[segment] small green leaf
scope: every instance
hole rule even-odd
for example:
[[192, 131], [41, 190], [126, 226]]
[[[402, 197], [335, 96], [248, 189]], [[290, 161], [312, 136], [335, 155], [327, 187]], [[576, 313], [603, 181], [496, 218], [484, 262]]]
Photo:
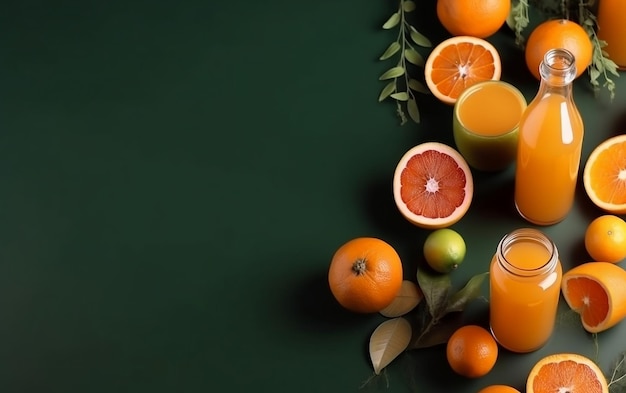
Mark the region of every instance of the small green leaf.
[[406, 70], [402, 67], [398, 66], [391, 68], [384, 73], [379, 77], [379, 80], [385, 80], [399, 77], [400, 76], [404, 75], [405, 71]]
[[431, 47], [432, 45], [431, 41], [426, 37], [422, 34], [417, 31], [413, 26], [410, 26], [410, 36], [414, 43], [420, 46], [425, 47]]
[[479, 297], [481, 293], [481, 286], [489, 273], [487, 272], [472, 276], [465, 286], [449, 298], [446, 309], [446, 313], [458, 311], [456, 312], [462, 311], [469, 302]]
[[417, 104], [415, 100], [416, 99], [410, 98], [407, 103], [407, 110], [410, 117], [415, 123], [420, 123], [420, 116]]
[[445, 274], [438, 274], [429, 272], [422, 269], [418, 269], [417, 276], [418, 285], [422, 291], [430, 314], [432, 318], [438, 319], [443, 316], [447, 307], [449, 294], [452, 285], [449, 275]]
[[390, 95], [393, 98], [399, 101], [407, 101], [409, 98], [409, 96], [407, 92], [398, 92]]
[[414, 91], [425, 94], [429, 94], [430, 92], [428, 88], [421, 82], [417, 80], [413, 79], [409, 79], [408, 85], [410, 89], [414, 90]]
[[383, 25], [383, 29], [390, 29], [398, 25], [398, 24], [400, 20], [400, 16], [399, 12], [395, 12], [397, 13], [392, 14], [389, 18]]
[[394, 41], [389, 45], [385, 51], [379, 58], [379, 60], [385, 60], [389, 58], [395, 54], [401, 49], [401, 45], [397, 42]]
[[589, 69], [589, 72], [591, 80], [593, 81], [597, 80], [601, 73], [600, 72], [600, 71], [593, 67]]
[[396, 81], [394, 80], [390, 82], [382, 89], [382, 90], [379, 96], [378, 101], [380, 102], [382, 101], [391, 95], [396, 89]]
[[402, 8], [404, 12], [411, 12], [415, 10], [416, 9], [416, 5], [413, 1], [409, 0], [406, 0], [402, 1]]
[[411, 48], [407, 48], [404, 52], [404, 56], [406, 60], [413, 64], [421, 67], [424, 66], [425, 61], [424, 60], [420, 53], [415, 50]]

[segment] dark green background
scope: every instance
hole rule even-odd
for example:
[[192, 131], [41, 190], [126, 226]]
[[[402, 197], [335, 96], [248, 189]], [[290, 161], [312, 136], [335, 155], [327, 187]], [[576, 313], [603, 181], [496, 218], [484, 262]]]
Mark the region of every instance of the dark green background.
[[[418, 97], [422, 123], [399, 126], [392, 102], [378, 103], [379, 75], [394, 63], [376, 60], [396, 34], [380, 27], [398, 4], [394, 1], [323, 0], [303, 3], [280, 0], [254, 1], [67, 1], [7, 0], [0, 6], [0, 391], [17, 393], [270, 391], [281, 392], [355, 391], [373, 374], [366, 348], [372, 330], [385, 319], [378, 315], [354, 315], [337, 307], [327, 288], [326, 275], [331, 255], [345, 241], [358, 236], [379, 236], [394, 246], [403, 258], [406, 277], [413, 280], [427, 231], [410, 226], [399, 214], [392, 200], [391, 181], [396, 163], [407, 149], [428, 139], [451, 143], [451, 108], [424, 94]], [[502, 352], [494, 371], [482, 379], [466, 380], [449, 371], [442, 346], [403, 354], [388, 369], [385, 377], [374, 380], [360, 391], [473, 392], [490, 383], [506, 383], [522, 389], [529, 369], [541, 355], [570, 350], [594, 357], [594, 341], [563, 307], [557, 333], [544, 349], [524, 356]], [[475, 273], [485, 271], [499, 239], [510, 230], [527, 225], [512, 208], [512, 171], [495, 175], [475, 174], [475, 200], [466, 217], [454, 226], [468, 241], [467, 260], [452, 278], [458, 286]], [[598, 142], [625, 129], [626, 80], [618, 80], [617, 98], [610, 106], [605, 98], [595, 99], [585, 76], [576, 82], [575, 95], [587, 128], [582, 162]], [[581, 242], [586, 224], [601, 212], [592, 206], [579, 187], [576, 206], [564, 222], [544, 229], [558, 245], [565, 269], [588, 259]], [[530, 101], [539, 86], [524, 67], [522, 52], [514, 47], [511, 31], [505, 28], [491, 39], [503, 56], [503, 79], [517, 85]], [[608, 371], [620, 350], [626, 350], [626, 323], [599, 335], [600, 364]], [[420, 3], [411, 23], [435, 43], [449, 37], [436, 20], [433, 0]], [[484, 316], [488, 304], [476, 302], [468, 315]]]

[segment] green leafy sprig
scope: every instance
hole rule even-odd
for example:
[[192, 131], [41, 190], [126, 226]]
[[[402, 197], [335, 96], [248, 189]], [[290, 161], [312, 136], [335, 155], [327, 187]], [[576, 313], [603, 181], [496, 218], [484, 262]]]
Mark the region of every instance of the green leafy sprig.
[[420, 269], [417, 274], [417, 281], [424, 295], [423, 308], [417, 310], [419, 319], [415, 325], [414, 333], [410, 343], [408, 349], [418, 349], [446, 343], [452, 334], [463, 325], [462, 312], [470, 302], [480, 297], [482, 284], [488, 276], [487, 272], [476, 275], [470, 278], [463, 288], [454, 292], [449, 274], [436, 274]]
[[513, 4], [511, 9], [512, 25], [515, 35], [515, 43], [518, 47], [523, 48], [525, 43], [525, 38], [523, 34], [524, 29], [527, 27], [530, 21], [529, 14], [529, 7], [528, 0], [520, 0]]
[[612, 371], [611, 376], [608, 382], [608, 385], [610, 393], [622, 393], [626, 391], [626, 352], [620, 353], [619, 359], [615, 365]]
[[391, 98], [395, 100], [397, 107], [397, 113], [401, 121], [401, 125], [405, 124], [407, 120], [403, 107], [405, 105], [410, 118], [416, 123], [420, 123], [420, 114], [415, 97], [415, 93], [429, 94], [429, 90], [424, 84], [412, 76], [407, 66], [411, 64], [418, 67], [423, 67], [425, 63], [423, 56], [417, 51], [415, 47], [432, 47], [431, 41], [408, 22], [406, 16], [417, 8], [413, 0], [400, 0], [398, 10], [391, 15], [382, 27], [386, 30], [398, 28], [398, 34], [396, 40], [391, 43], [378, 59], [384, 61], [398, 56], [397, 64], [380, 75], [379, 80], [387, 82], [378, 96], [378, 102]]
[[575, 3], [569, 0], [519, 0], [513, 5], [511, 14], [517, 45], [523, 48], [525, 41], [523, 34], [529, 23], [529, 10], [531, 6], [547, 18], [563, 18], [571, 20], [575, 18], [587, 33], [592, 43], [593, 50], [591, 63], [588, 69], [589, 81], [595, 93], [598, 94], [602, 88], [606, 88], [612, 101], [615, 96], [616, 83], [611, 79], [611, 75], [619, 77], [617, 65], [608, 57], [608, 53], [603, 49], [607, 44], [605, 40], [600, 40], [597, 35], [597, 19], [592, 10], [596, 0], [579, 0]]
[[[579, 9], [579, 22], [591, 39], [593, 47], [592, 61], [588, 69], [591, 84], [596, 94], [600, 91], [602, 87], [606, 88], [609, 93], [611, 101], [615, 98], [615, 92], [616, 86], [614, 81], [610, 78], [609, 74], [619, 77], [618, 68], [616, 64], [612, 60], [608, 58], [608, 54], [603, 49], [607, 44], [607, 42], [599, 39], [596, 33], [597, 29], [597, 18], [591, 11], [583, 6], [582, 0]], [[601, 85], [599, 81], [600, 76], [605, 82]]]

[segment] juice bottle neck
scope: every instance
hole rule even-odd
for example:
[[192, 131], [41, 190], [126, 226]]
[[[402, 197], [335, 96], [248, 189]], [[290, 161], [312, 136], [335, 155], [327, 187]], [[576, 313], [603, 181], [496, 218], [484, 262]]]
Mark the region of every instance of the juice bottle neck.
[[564, 49], [552, 49], [546, 53], [540, 67], [541, 81], [538, 96], [543, 96], [547, 94], [557, 94], [569, 98], [572, 96], [572, 83], [576, 77], [576, 67], [574, 57], [572, 53]]
[[556, 95], [563, 96], [567, 100], [573, 100], [572, 88], [572, 84], [558, 85], [551, 84], [547, 81], [542, 79], [538, 92], [536, 96], [538, 100], [549, 95]]

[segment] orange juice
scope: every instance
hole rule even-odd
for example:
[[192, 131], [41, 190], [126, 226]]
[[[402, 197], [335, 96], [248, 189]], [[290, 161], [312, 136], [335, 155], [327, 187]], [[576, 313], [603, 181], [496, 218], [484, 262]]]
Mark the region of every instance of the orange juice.
[[502, 239], [490, 267], [490, 325], [493, 335], [501, 346], [515, 352], [529, 352], [538, 349], [546, 343], [553, 332], [560, 293], [562, 270], [556, 247], [545, 235], [534, 229], [524, 228], [513, 232]]
[[598, 14], [597, 18], [598, 24], [598, 38], [607, 42], [607, 46], [603, 48], [609, 55], [609, 58], [613, 60], [622, 70], [626, 70], [626, 1], [622, 0], [600, 0], [598, 8]]
[[487, 81], [473, 86], [467, 89], [464, 102], [459, 106], [458, 111], [459, 119], [462, 125], [471, 130], [476, 134], [483, 136], [496, 136], [507, 132], [513, 129], [519, 124], [519, 120], [525, 107], [523, 103], [524, 99], [519, 97], [516, 91], [512, 89], [505, 82]]
[[454, 107], [453, 126], [453, 133], [456, 146], [471, 167], [485, 171], [494, 171], [504, 169], [514, 162], [517, 151], [518, 125], [521, 117], [526, 107], [526, 101], [523, 95], [513, 85], [500, 81], [486, 81], [474, 85], [466, 89], [459, 97]]
[[571, 105], [565, 97], [558, 95], [551, 95], [537, 102], [527, 114], [522, 124], [518, 150], [515, 195], [515, 202], [522, 215], [531, 222], [541, 225], [553, 224], [563, 219], [571, 208], [573, 204], [582, 147], [583, 123], [579, 114], [571, 118], [563, 116], [563, 112]]
[[552, 225], [565, 218], [573, 204], [582, 148], [584, 129], [582, 119], [572, 97], [572, 83], [576, 74], [574, 57], [570, 52], [563, 49], [555, 49], [547, 52], [540, 68], [542, 78], [539, 90], [536, 96], [528, 106], [520, 121], [516, 171], [515, 176], [515, 205], [521, 216], [536, 225]]

